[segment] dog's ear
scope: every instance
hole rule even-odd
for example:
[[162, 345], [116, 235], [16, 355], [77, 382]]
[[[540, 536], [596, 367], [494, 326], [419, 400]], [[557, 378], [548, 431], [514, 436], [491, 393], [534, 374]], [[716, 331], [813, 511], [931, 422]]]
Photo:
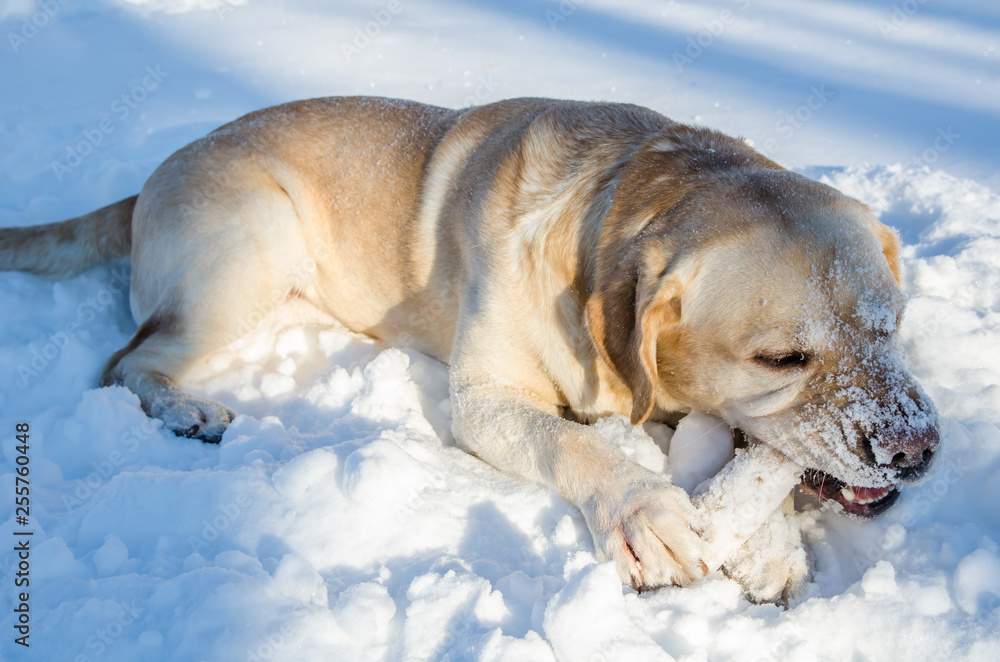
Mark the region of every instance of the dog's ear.
[[882, 247], [882, 252], [888, 263], [891, 272], [898, 285], [901, 285], [901, 274], [899, 258], [899, 254], [901, 246], [898, 234], [894, 229], [878, 221], [873, 219], [872, 224], [876, 235]]
[[658, 378], [657, 361], [657, 342], [659, 337], [679, 322], [681, 288], [665, 267], [665, 254], [646, 242], [644, 246], [636, 242], [610, 274], [598, 284], [587, 302], [587, 317], [589, 333], [602, 359], [609, 364], [631, 391], [633, 399], [631, 421], [634, 426], [645, 421], [651, 414], [655, 403]]

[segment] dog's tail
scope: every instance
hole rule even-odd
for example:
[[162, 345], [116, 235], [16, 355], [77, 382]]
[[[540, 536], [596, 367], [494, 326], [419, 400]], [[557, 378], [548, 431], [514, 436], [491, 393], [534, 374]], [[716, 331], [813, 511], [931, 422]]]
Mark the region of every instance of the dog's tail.
[[95, 264], [128, 256], [131, 249], [131, 220], [138, 196], [133, 196], [87, 214], [61, 222], [30, 227], [0, 228], [0, 270], [21, 270], [53, 278], [65, 278], [74, 275]]

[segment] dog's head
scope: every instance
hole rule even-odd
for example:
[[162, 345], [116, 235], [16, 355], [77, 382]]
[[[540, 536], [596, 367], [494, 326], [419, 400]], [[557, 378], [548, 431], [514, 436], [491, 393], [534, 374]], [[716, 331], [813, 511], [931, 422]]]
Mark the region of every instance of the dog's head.
[[587, 308], [589, 327], [598, 350], [633, 393], [632, 423], [644, 421], [657, 409], [692, 409], [716, 414], [732, 425], [769, 444], [806, 469], [803, 483], [821, 497], [839, 502], [847, 512], [866, 517], [880, 514], [897, 498], [899, 483], [915, 480], [924, 473], [938, 443], [936, 412], [902, 362], [897, 332], [905, 301], [899, 286], [898, 241], [892, 230], [880, 224], [867, 207], [833, 189], [785, 170], [753, 169], [710, 178], [664, 205], [652, 205], [622, 237], [603, 237], [601, 269]]

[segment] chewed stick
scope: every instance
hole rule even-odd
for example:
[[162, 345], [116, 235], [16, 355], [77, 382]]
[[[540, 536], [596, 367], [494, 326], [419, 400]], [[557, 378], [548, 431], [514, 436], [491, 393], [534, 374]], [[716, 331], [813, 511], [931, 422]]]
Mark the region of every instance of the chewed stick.
[[779, 507], [801, 479], [803, 469], [762, 442], [754, 442], [748, 447], [739, 452], [717, 475], [698, 486], [693, 501], [702, 516], [703, 529], [700, 533], [707, 544], [707, 553], [704, 560], [711, 570], [718, 569], [754, 534]]

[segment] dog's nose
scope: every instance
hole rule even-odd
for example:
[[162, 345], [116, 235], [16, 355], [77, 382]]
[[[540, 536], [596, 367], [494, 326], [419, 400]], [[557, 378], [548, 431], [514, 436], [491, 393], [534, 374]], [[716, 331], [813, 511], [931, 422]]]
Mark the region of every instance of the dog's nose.
[[889, 465], [897, 470], [897, 475], [900, 480], [907, 481], [914, 480], [922, 476], [926, 471], [935, 452], [928, 447], [917, 457], [900, 452], [895, 455]]
[[918, 434], [900, 439], [893, 445], [896, 451], [887, 466], [895, 470], [898, 479], [905, 481], [915, 480], [925, 473], [930, 464], [939, 441], [939, 434], [936, 428], [932, 426]]

